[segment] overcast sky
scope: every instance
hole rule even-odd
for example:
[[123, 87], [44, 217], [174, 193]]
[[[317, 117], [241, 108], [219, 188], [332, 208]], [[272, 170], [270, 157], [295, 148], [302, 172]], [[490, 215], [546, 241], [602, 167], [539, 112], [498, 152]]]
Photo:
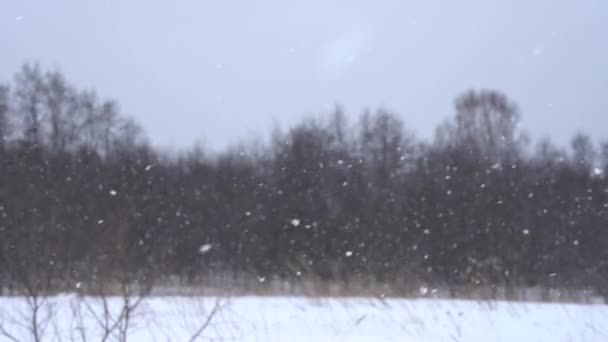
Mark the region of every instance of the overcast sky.
[[0, 80], [9, 80], [24, 61], [39, 61], [43, 67], [58, 67], [78, 86], [96, 88], [102, 96], [118, 99], [124, 112], [137, 118], [156, 145], [183, 147], [199, 140], [211, 147], [220, 148], [250, 136], [265, 136], [275, 121], [286, 127], [307, 114], [327, 112], [337, 103], [342, 104], [350, 116], [355, 117], [365, 108], [385, 107], [396, 112], [422, 137], [430, 137], [436, 125], [452, 113], [452, 102], [455, 96], [469, 88], [491, 88], [503, 91], [519, 104], [524, 118], [523, 125], [534, 137], [549, 136], [562, 143], [579, 130], [589, 132], [596, 138], [608, 138], [608, 1], [602, 0], [421, 1], [241, 0], [156, 1], [148, 0], [0, 0]]

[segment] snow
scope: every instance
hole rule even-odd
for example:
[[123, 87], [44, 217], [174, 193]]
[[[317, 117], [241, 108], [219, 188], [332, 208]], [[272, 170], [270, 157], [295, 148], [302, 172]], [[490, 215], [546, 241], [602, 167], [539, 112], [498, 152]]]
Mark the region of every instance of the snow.
[[298, 227], [299, 226], [301, 222], [300, 219], [296, 218], [294, 218], [290, 220], [290, 224], [294, 227]]
[[544, 51], [544, 46], [537, 46], [532, 50], [532, 54], [533, 56], [537, 56], [541, 55]]
[[360, 23], [353, 26], [347, 25], [337, 34], [327, 35], [327, 40], [320, 45], [319, 56], [319, 66], [321, 74], [331, 78], [343, 76], [357, 64], [357, 62], [365, 57], [366, 52], [370, 51], [373, 45], [373, 31], [368, 27]]
[[[224, 340], [250, 342], [259, 341], [288, 341], [292, 342], [309, 341], [417, 341], [431, 342], [450, 341], [528, 341], [605, 341], [608, 334], [608, 306], [595, 304], [526, 303], [431, 299], [302, 298], [298, 297], [235, 297], [228, 299], [220, 299], [221, 308], [203, 334], [206, 340]], [[219, 299], [210, 297], [155, 297], [144, 300], [135, 313], [129, 342], [165, 341], [187, 341], [202, 323]], [[69, 333], [76, 323], [72, 318], [72, 310], [79, 297], [70, 295], [51, 298], [58, 330], [69, 340]], [[21, 297], [0, 298], [0, 315], [21, 313], [26, 303]], [[23, 341], [29, 341], [27, 334], [16, 325], [7, 325], [8, 320], [4, 320], [5, 327]], [[93, 320], [85, 316], [85, 324], [91, 339], [99, 330], [94, 327]], [[109, 298], [110, 307], [118, 309], [121, 303], [120, 298]], [[100, 309], [100, 300], [87, 297], [88, 303]], [[420, 291], [428, 294], [430, 289], [423, 287]], [[50, 334], [55, 329], [47, 329]]]
[[213, 247], [213, 244], [209, 243], [205, 244], [204, 243], [201, 247], [200, 245], [199, 252], [201, 254], [205, 254], [209, 252], [210, 252]]

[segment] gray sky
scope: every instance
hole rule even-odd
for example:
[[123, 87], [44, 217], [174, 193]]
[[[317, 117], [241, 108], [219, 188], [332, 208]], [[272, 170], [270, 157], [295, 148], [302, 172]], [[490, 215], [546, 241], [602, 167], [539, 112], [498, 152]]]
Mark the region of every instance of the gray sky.
[[45, 67], [58, 67], [78, 86], [96, 88], [102, 96], [118, 99], [125, 113], [137, 118], [156, 145], [186, 147], [198, 139], [210, 147], [219, 148], [251, 136], [265, 136], [275, 121], [286, 127], [307, 114], [329, 111], [337, 103], [342, 104], [349, 115], [356, 116], [365, 108], [383, 106], [396, 112], [422, 137], [431, 137], [435, 126], [452, 112], [452, 98], [468, 88], [491, 88], [504, 91], [520, 105], [524, 117], [523, 126], [536, 137], [549, 136], [562, 143], [578, 130], [589, 132], [596, 138], [608, 138], [608, 107], [605, 102], [608, 95], [608, 0], [421, 1], [240, 0], [192, 1], [114, 0], [0, 0], [0, 80], [10, 79], [24, 61], [38, 61]]

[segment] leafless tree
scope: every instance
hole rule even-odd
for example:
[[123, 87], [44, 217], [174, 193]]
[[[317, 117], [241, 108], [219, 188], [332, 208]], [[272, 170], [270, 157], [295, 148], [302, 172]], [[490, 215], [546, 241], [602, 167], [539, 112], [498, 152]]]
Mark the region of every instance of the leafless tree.
[[587, 135], [580, 133], [575, 135], [571, 142], [571, 146], [573, 151], [573, 162], [583, 169], [588, 171], [595, 165], [597, 154], [591, 138]]
[[210, 307], [208, 302], [211, 298], [191, 298], [186, 305], [189, 305], [188, 309], [183, 310], [181, 316], [184, 322], [184, 326], [191, 332], [187, 342], [193, 342], [200, 341], [205, 339], [205, 333], [210, 330], [211, 327], [215, 320], [220, 316], [221, 312], [228, 303], [227, 299], [223, 299], [219, 297], [214, 300]]
[[26, 291], [22, 295], [24, 300], [8, 309], [4, 308], [0, 313], [0, 335], [12, 341], [19, 341], [24, 336], [28, 336], [33, 342], [40, 342], [45, 340], [47, 331], [53, 321], [55, 314], [55, 305], [48, 297]]
[[56, 152], [63, 152], [69, 148], [73, 149], [80, 124], [78, 116], [79, 112], [75, 93], [65, 80], [59, 71], [45, 73], [43, 90], [44, 96], [44, 110], [48, 113], [49, 139], [49, 143], [52, 150]]
[[24, 64], [20, 72], [15, 75], [15, 93], [17, 101], [17, 106], [16, 110], [19, 115], [24, 134], [24, 138], [30, 143], [36, 146], [42, 143], [43, 130], [43, 126], [45, 115], [42, 108], [44, 97], [44, 78], [41, 70], [38, 64]]
[[517, 106], [502, 93], [490, 90], [483, 90], [478, 92], [471, 90], [455, 100], [456, 115], [453, 122], [448, 122], [439, 127], [438, 138], [448, 137], [450, 141], [466, 149], [470, 152], [486, 160], [496, 162], [503, 158], [511, 158], [518, 153], [527, 140], [527, 136], [519, 131], [519, 124], [520, 116]]
[[6, 85], [0, 84], [0, 152], [3, 152], [5, 150], [5, 146], [9, 137], [10, 129], [9, 113], [10, 109], [10, 88]]

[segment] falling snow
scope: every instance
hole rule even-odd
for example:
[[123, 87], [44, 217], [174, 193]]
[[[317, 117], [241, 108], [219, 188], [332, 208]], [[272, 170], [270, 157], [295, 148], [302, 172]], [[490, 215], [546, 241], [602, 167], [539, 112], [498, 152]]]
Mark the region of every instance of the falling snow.
[[427, 294], [429, 290], [428, 287], [424, 286], [422, 286], [421, 285], [420, 290], [421, 295], [425, 295]]
[[532, 50], [532, 54], [533, 56], [537, 56], [541, 55], [544, 51], [545, 50], [544, 46], [537, 46]]
[[213, 244], [209, 243], [208, 243], [201, 245], [199, 249], [199, 253], [201, 254], [205, 254], [211, 251], [213, 247]]

